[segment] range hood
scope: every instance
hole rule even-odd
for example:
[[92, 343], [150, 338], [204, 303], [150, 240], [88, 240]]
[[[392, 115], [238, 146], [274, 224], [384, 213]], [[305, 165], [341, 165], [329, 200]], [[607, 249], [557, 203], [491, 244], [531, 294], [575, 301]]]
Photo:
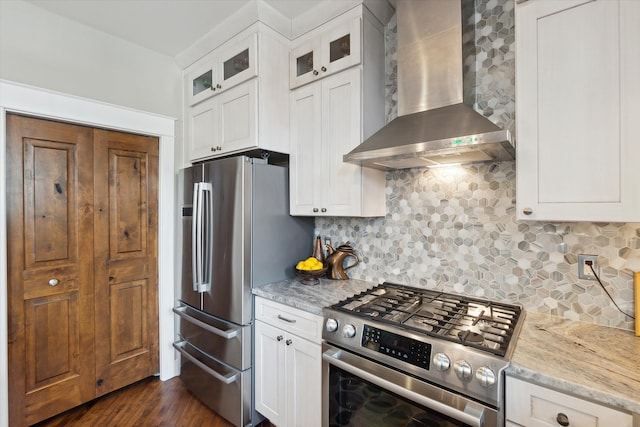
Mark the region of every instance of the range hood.
[[515, 158], [515, 150], [509, 131], [501, 128], [471, 108], [475, 100], [475, 26], [473, 22], [474, 0], [397, 0], [398, 54], [398, 117], [378, 131], [349, 153], [343, 156], [343, 161], [384, 170], [492, 161], [511, 160]]

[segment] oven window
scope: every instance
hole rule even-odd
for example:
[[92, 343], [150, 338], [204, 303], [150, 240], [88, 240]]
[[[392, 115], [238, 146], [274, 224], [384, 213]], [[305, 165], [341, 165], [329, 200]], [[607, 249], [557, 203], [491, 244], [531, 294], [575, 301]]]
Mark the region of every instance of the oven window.
[[341, 426], [364, 427], [468, 427], [466, 424], [418, 405], [406, 399], [381, 388], [334, 366], [331, 366], [329, 384], [329, 426], [334, 427]]

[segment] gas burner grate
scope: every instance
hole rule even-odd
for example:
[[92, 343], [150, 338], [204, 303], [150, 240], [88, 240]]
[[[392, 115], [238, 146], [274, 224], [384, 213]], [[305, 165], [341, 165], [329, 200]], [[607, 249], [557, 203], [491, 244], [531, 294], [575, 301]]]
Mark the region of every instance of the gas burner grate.
[[522, 311], [519, 306], [437, 291], [410, 287], [386, 282], [336, 304], [330, 308], [358, 316], [371, 318], [378, 322], [386, 323], [427, 335], [455, 342], [501, 356], [506, 354]]

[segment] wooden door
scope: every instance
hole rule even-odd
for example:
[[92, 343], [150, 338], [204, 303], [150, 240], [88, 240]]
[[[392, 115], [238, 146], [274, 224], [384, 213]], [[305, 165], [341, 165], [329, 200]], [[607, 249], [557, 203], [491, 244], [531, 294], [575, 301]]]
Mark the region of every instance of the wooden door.
[[93, 268], [93, 186], [92, 129], [83, 127], [7, 114], [7, 181], [8, 299], [9, 423], [13, 426], [32, 424], [91, 399], [94, 394], [95, 364], [93, 342], [94, 331]]
[[95, 247], [96, 383], [96, 395], [102, 395], [158, 372], [157, 242], [158, 142], [157, 138], [96, 129], [94, 152], [95, 201], [94, 218]]

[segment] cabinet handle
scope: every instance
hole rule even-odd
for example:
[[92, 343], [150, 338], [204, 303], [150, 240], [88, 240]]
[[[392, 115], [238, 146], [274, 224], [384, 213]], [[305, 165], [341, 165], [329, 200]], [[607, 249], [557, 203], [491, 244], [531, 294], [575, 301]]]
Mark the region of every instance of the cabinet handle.
[[534, 211], [530, 208], [524, 208], [523, 210], [523, 214], [527, 215], [531, 215], [533, 212]]
[[277, 341], [281, 341], [283, 340], [283, 336], [281, 335], [280, 335], [276, 337]]
[[327, 70], [328, 69], [324, 66], [322, 66], [321, 69], [322, 72], [326, 72]]
[[53, 278], [48, 281], [49, 286], [55, 287], [56, 286], [59, 284], [59, 280], [55, 278]]
[[327, 210], [326, 208], [322, 208], [321, 211], [322, 212], [324, 213], [328, 211]]
[[318, 212], [318, 208], [313, 208], [313, 212]]
[[294, 319], [289, 319], [284, 317], [280, 315], [278, 315], [277, 318], [281, 320], [285, 321], [289, 323], [296, 323], [296, 320]]
[[558, 413], [556, 419], [557, 423], [562, 426], [565, 427], [569, 426], [570, 425], [569, 420], [567, 415], [563, 413]]
[[287, 347], [288, 346], [292, 344], [292, 340], [291, 339], [287, 339], [285, 343], [286, 343]]
[[320, 73], [316, 70], [313, 70], [313, 75], [316, 76]]

